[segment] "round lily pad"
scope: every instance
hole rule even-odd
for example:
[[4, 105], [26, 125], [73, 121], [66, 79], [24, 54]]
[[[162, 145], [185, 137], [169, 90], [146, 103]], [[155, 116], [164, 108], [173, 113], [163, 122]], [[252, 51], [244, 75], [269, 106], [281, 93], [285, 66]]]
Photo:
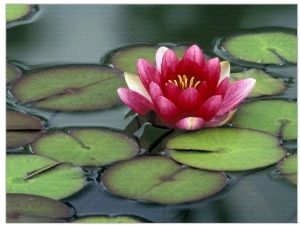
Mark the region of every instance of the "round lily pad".
[[262, 64], [275, 64], [279, 65], [283, 64], [284, 60], [293, 63], [297, 63], [297, 36], [294, 34], [281, 31], [258, 31], [256, 32], [252, 32], [230, 36], [225, 38], [220, 47], [222, 50], [221, 54], [227, 55], [227, 57], [232, 57], [240, 62], [244, 61], [253, 63]]
[[129, 216], [117, 216], [113, 217], [107, 216], [102, 216], [98, 215], [100, 216], [89, 216], [78, 218], [77, 218], [71, 222], [74, 223], [143, 223], [143, 221], [133, 217]]
[[21, 76], [22, 73], [20, 69], [17, 67], [13, 65], [7, 63], [6, 66], [6, 84], [8, 84], [12, 82], [17, 78]]
[[[155, 65], [155, 56], [156, 52], [159, 47], [155, 46], [146, 45], [144, 46], [132, 46], [120, 49], [121, 50], [115, 51], [114, 50], [114, 54], [111, 57], [111, 64], [117, 69], [124, 72], [130, 72], [136, 74], [137, 74], [136, 66], [138, 59], [145, 59], [154, 65]], [[177, 46], [179, 47], [172, 47], [171, 49], [177, 54], [178, 58], [182, 57], [187, 47], [181, 46]]]
[[287, 158], [282, 161], [279, 162], [278, 165], [279, 170], [283, 177], [293, 183], [297, 185], [297, 154], [294, 154], [287, 157]]
[[64, 204], [59, 201], [49, 198], [41, 196], [35, 195], [25, 194], [21, 194], [15, 193], [17, 194], [6, 194], [6, 222], [11, 223], [53, 223], [55, 222], [59, 223], [67, 221], [62, 219], [65, 219], [71, 218], [71, 212], [69, 208]]
[[124, 135], [116, 132], [102, 129], [69, 129], [68, 133], [60, 131], [50, 133], [44, 135], [33, 143], [32, 146], [33, 151], [37, 154], [49, 157], [59, 161], [66, 161], [78, 166], [102, 166], [114, 162], [130, 158], [134, 156], [138, 153], [139, 149], [135, 142]]
[[38, 118], [21, 113], [14, 111], [10, 110], [6, 110], [6, 146], [9, 147], [23, 146], [24, 145], [30, 143], [35, 140], [42, 135], [45, 129], [41, 122]]
[[17, 20], [25, 17], [29, 14], [30, 14], [32, 7], [32, 5], [28, 4], [6, 4], [6, 22], [9, 22]]
[[256, 80], [256, 84], [253, 90], [248, 97], [249, 98], [257, 97], [267, 95], [276, 95], [281, 93], [285, 91], [286, 89], [286, 83], [278, 79], [276, 79], [270, 76], [263, 71], [258, 69], [251, 69], [246, 71], [238, 73], [231, 73], [230, 76], [230, 82], [235, 82], [235, 81], [247, 78], [253, 78]]
[[120, 162], [110, 167], [103, 173], [102, 180], [105, 187], [112, 193], [126, 198], [144, 201], [148, 201], [163, 204], [175, 204], [199, 200], [212, 195], [218, 192], [226, 185], [227, 179], [225, 174], [221, 172], [216, 172], [200, 170], [184, 167], [178, 164], [166, 157], [158, 156], [140, 156], [132, 159]]
[[58, 162], [52, 159], [32, 154], [27, 154], [23, 155], [17, 154], [19, 155], [8, 155], [6, 158], [6, 193], [19, 193], [39, 195], [55, 199], [61, 199], [69, 196], [83, 188], [85, 184], [85, 178], [83, 170], [79, 167], [74, 167], [70, 164], [66, 163]]
[[220, 171], [235, 171], [246, 170], [268, 166], [278, 162], [286, 156], [286, 150], [279, 146], [280, 145], [278, 140], [275, 136], [259, 131], [245, 129], [225, 128], [213, 128], [184, 133], [171, 137], [167, 140], [166, 147], [169, 151], [169, 156], [174, 160], [183, 164], [198, 168]]
[[16, 81], [11, 88], [11, 92], [20, 103], [25, 104], [29, 104], [36, 107], [52, 110], [67, 111], [81, 111], [102, 109], [107, 108], [120, 103], [121, 101], [117, 93], [117, 88], [126, 86], [125, 81], [120, 72], [114, 69], [100, 66], [90, 66], [86, 65], [74, 66], [67, 66], [48, 68], [41, 70], [31, 72]]
[[297, 139], [297, 104], [296, 102], [281, 100], [263, 100], [261, 101], [256, 101], [242, 105], [238, 109], [233, 119], [234, 126], [241, 128], [249, 128], [264, 131], [276, 135], [280, 134], [284, 140], [290, 140]]

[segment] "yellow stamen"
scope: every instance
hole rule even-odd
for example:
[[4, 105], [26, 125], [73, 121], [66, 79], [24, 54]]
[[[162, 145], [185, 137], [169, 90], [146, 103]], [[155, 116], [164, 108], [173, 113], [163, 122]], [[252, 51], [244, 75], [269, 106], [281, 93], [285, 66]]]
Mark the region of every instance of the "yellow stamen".
[[168, 80], [168, 82], [171, 82], [175, 84], [182, 90], [186, 89], [187, 88], [191, 88], [191, 87], [195, 88], [202, 82], [200, 81], [196, 81], [198, 82], [194, 83], [195, 78], [194, 76], [190, 78], [190, 81], [189, 78], [185, 75], [177, 75], [178, 78], [173, 80]]

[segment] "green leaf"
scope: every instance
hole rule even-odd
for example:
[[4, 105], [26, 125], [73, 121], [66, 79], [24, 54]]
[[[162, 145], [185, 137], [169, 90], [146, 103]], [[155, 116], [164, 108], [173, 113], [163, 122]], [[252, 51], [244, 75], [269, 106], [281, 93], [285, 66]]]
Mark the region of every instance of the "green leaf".
[[33, 5], [27, 4], [6, 4], [6, 22], [9, 22], [17, 20], [22, 18], [23, 17], [24, 17], [30, 13], [32, 6]]
[[8, 155], [6, 158], [6, 193], [19, 193], [39, 195], [55, 199], [61, 199], [69, 196], [83, 188], [85, 184], [85, 178], [83, 170], [79, 167], [74, 167], [66, 163], [61, 163], [49, 158], [44, 157], [32, 154], [27, 154], [23, 155]]
[[293, 63], [297, 63], [297, 36], [293, 34], [289, 33], [285, 33], [280, 31], [268, 31], [262, 32], [249, 33], [238, 35], [234, 35], [226, 38], [226, 40], [222, 43], [221, 47], [226, 54], [240, 61], [243, 61], [261, 64], [275, 64], [280, 65], [283, 63], [282, 59]]
[[6, 84], [8, 84], [12, 82], [16, 79], [22, 75], [22, 73], [20, 69], [13, 65], [7, 63], [6, 66]]
[[[159, 47], [160, 46], [149, 46], [145, 45], [147, 46], [138, 46], [128, 47], [124, 49], [120, 49], [120, 51], [115, 52], [111, 59], [111, 64], [117, 69], [124, 72], [130, 72], [136, 74], [137, 74], [136, 66], [138, 59], [144, 59], [155, 65], [155, 56], [156, 52]], [[182, 46], [180, 47], [174, 47], [169, 49], [171, 49], [177, 54], [178, 58], [182, 57], [187, 47]]]
[[89, 216], [78, 218], [77, 218], [71, 222], [74, 223], [143, 223], [143, 221], [130, 216], [118, 216], [112, 217], [106, 216], [102, 216], [98, 215], [100, 216]]
[[59, 131], [54, 132], [44, 135], [33, 143], [32, 146], [33, 151], [37, 154], [49, 157], [61, 161], [66, 161], [78, 166], [102, 166], [114, 162], [130, 158], [134, 156], [138, 153], [139, 149], [136, 143], [122, 134], [107, 130], [101, 129], [69, 129], [68, 133]]
[[200, 170], [184, 167], [183, 167], [166, 157], [156, 156], [140, 156], [129, 160], [123, 161], [111, 166], [103, 173], [102, 180], [105, 187], [112, 193], [126, 198], [144, 201], [148, 201], [163, 204], [175, 204], [199, 200], [212, 195], [220, 191], [226, 184], [226, 177], [225, 173]]
[[14, 111], [10, 110], [6, 110], [6, 146], [9, 147], [22, 146], [24, 145], [32, 142], [42, 135], [45, 129], [42, 124], [40, 120], [38, 118], [34, 117]]
[[241, 105], [238, 109], [233, 119], [234, 126], [241, 128], [249, 128], [264, 131], [270, 133], [274, 135], [279, 135], [285, 140], [290, 140], [297, 139], [297, 103], [289, 101], [281, 100], [263, 100], [261, 101], [256, 101], [249, 103]]
[[64, 219], [70, 218], [72, 216], [69, 208], [64, 204], [59, 201], [49, 198], [37, 195], [21, 194], [15, 193], [17, 194], [6, 194], [6, 222], [11, 223], [41, 223], [66, 222]]
[[78, 66], [67, 66], [52, 68], [47, 68], [40, 70], [31, 72], [14, 83], [11, 88], [11, 92], [21, 104], [26, 104], [30, 103], [32, 106], [46, 109], [64, 111], [81, 111], [103, 109], [121, 103], [121, 101], [117, 93], [117, 87], [126, 86], [124, 79], [118, 71], [110, 68], [99, 66], [88, 66], [84, 65]]
[[230, 76], [230, 82], [232, 82], [243, 79], [248, 78], [253, 78], [256, 80], [256, 84], [253, 90], [248, 97], [252, 98], [267, 95], [276, 95], [281, 93], [285, 91], [286, 89], [286, 83], [278, 79], [276, 79], [270, 76], [261, 70], [255, 69], [251, 69], [240, 73], [231, 73]]
[[298, 166], [297, 159], [297, 153], [296, 153], [289, 156], [283, 160], [278, 163], [278, 167], [280, 172], [284, 178], [288, 180], [292, 183], [296, 185], [297, 185], [297, 164]]
[[225, 128], [212, 128], [183, 133], [169, 138], [166, 144], [166, 149], [173, 149], [168, 151], [170, 157], [174, 160], [183, 164], [198, 168], [220, 171], [235, 171], [246, 170], [263, 167], [274, 164], [286, 156], [286, 151], [280, 146], [278, 139], [274, 136], [263, 132], [245, 129]]

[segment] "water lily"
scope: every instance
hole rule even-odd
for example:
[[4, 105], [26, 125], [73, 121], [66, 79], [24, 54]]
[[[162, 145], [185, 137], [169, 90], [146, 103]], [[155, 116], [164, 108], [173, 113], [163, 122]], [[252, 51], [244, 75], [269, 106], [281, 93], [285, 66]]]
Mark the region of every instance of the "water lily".
[[236, 107], [248, 96], [255, 86], [255, 79], [249, 78], [237, 81], [233, 83], [229, 83], [230, 69], [230, 64], [226, 61], [220, 62], [218, 57], [206, 61], [201, 50], [197, 45], [192, 45], [186, 51], [180, 61], [173, 51], [165, 47], [160, 47], [156, 53], [156, 67], [149, 62], [143, 59], [139, 59], [137, 63], [137, 69], [139, 76], [131, 73], [124, 72], [125, 79], [129, 89], [125, 88], [119, 88], [118, 93], [123, 102], [133, 110], [138, 113], [145, 116], [152, 124], [173, 128], [191, 130], [199, 129], [202, 127], [213, 127], [220, 126], [229, 122], [236, 110]]

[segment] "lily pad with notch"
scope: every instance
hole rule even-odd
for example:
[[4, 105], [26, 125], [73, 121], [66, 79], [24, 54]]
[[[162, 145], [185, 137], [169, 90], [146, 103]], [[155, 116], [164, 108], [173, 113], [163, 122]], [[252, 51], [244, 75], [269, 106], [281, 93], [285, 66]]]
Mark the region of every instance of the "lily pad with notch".
[[46, 134], [41, 137], [32, 144], [32, 150], [37, 154], [49, 157], [59, 161], [66, 161], [78, 166], [101, 166], [133, 157], [138, 153], [139, 149], [136, 143], [131, 139], [120, 133], [104, 129], [80, 129], [73, 128], [68, 130], [68, 132], [57, 131]]
[[13, 65], [6, 63], [6, 84], [8, 84], [12, 82], [16, 79], [20, 77], [22, 75], [22, 71], [17, 67]]
[[192, 167], [216, 171], [239, 171], [265, 167], [276, 163], [286, 157], [286, 150], [281, 147], [277, 138], [270, 134], [264, 132], [246, 129], [226, 128], [212, 128], [191, 132], [187, 132], [179, 134], [169, 138], [166, 143], [166, 145], [170, 158], [178, 162]]
[[32, 142], [42, 135], [45, 130], [45, 129], [42, 123], [38, 118], [28, 115], [15, 111], [11, 110], [7, 110], [6, 113], [6, 146], [7, 148], [11, 147], [22, 146], [24, 145]]
[[[146, 45], [142, 46], [133, 46], [122, 48], [118, 51], [115, 52], [111, 57], [110, 63], [117, 69], [123, 72], [128, 72], [132, 73], [137, 74], [136, 66], [138, 59], [144, 59], [155, 65], [155, 56], [157, 49], [161, 46], [157, 46]], [[187, 48], [186, 46], [179, 46], [175, 47], [170, 47], [170, 50], [171, 49], [175, 52], [179, 59], [183, 56], [184, 53]]]
[[111, 166], [103, 173], [102, 179], [103, 185], [112, 193], [127, 198], [141, 201], [152, 202], [162, 204], [175, 204], [194, 201], [206, 198], [217, 193], [218, 192], [223, 189], [227, 182], [227, 178], [225, 174], [221, 172], [215, 172], [195, 169], [182, 166], [178, 164], [166, 157], [160, 156], [140, 156], [132, 159], [117, 163]]
[[235, 127], [242, 128], [248, 128], [252, 129], [259, 130], [270, 133], [274, 135], [281, 135], [281, 138], [285, 140], [292, 140], [297, 139], [297, 102], [292, 101], [278, 100], [262, 100], [243, 104], [238, 109], [233, 119], [233, 123]]
[[230, 82], [235, 82], [235, 81], [247, 78], [253, 78], [256, 80], [256, 84], [253, 90], [248, 97], [249, 98], [257, 97], [267, 95], [276, 95], [281, 93], [285, 91], [286, 89], [286, 83], [278, 79], [276, 79], [270, 76], [263, 71], [258, 69], [251, 69], [246, 71], [238, 73], [231, 73], [230, 76]]
[[86, 181], [84, 171], [79, 167], [75, 167], [68, 163], [59, 162], [49, 158], [32, 154], [18, 154], [14, 155], [6, 155], [6, 193], [18, 193], [39, 195], [55, 199], [61, 199], [69, 196], [77, 192], [83, 188]]
[[124, 78], [118, 70], [102, 66], [76, 65], [54, 67], [41, 69], [36, 71], [32, 71], [14, 82], [11, 88], [11, 92], [18, 101], [23, 104], [28, 104], [34, 107], [42, 108], [50, 110], [67, 111], [78, 111], [97, 110], [107, 108], [115, 105], [121, 103], [121, 101], [117, 94], [117, 89], [120, 87], [126, 87]]
[[273, 64], [280, 65], [287, 61], [291, 63], [297, 63], [297, 37], [294, 33], [290, 32], [271, 30], [265, 31], [252, 31], [245, 33], [233, 35], [224, 38], [218, 39], [222, 42], [217, 44], [221, 46], [216, 47], [216, 53], [222, 55], [222, 57], [235, 59], [239, 63], [243, 63], [243, 61], [252, 63], [261, 64]]
[[71, 210], [64, 204], [60, 201], [45, 197], [36, 195], [15, 193], [16, 194], [6, 194], [6, 222], [11, 223], [55, 223], [53, 222], [60, 223], [67, 222], [66, 219], [72, 218]]
[[292, 183], [296, 185], [297, 185], [297, 155], [296, 153], [289, 156], [283, 160], [278, 163], [278, 167], [280, 172], [284, 178], [288, 180]]

